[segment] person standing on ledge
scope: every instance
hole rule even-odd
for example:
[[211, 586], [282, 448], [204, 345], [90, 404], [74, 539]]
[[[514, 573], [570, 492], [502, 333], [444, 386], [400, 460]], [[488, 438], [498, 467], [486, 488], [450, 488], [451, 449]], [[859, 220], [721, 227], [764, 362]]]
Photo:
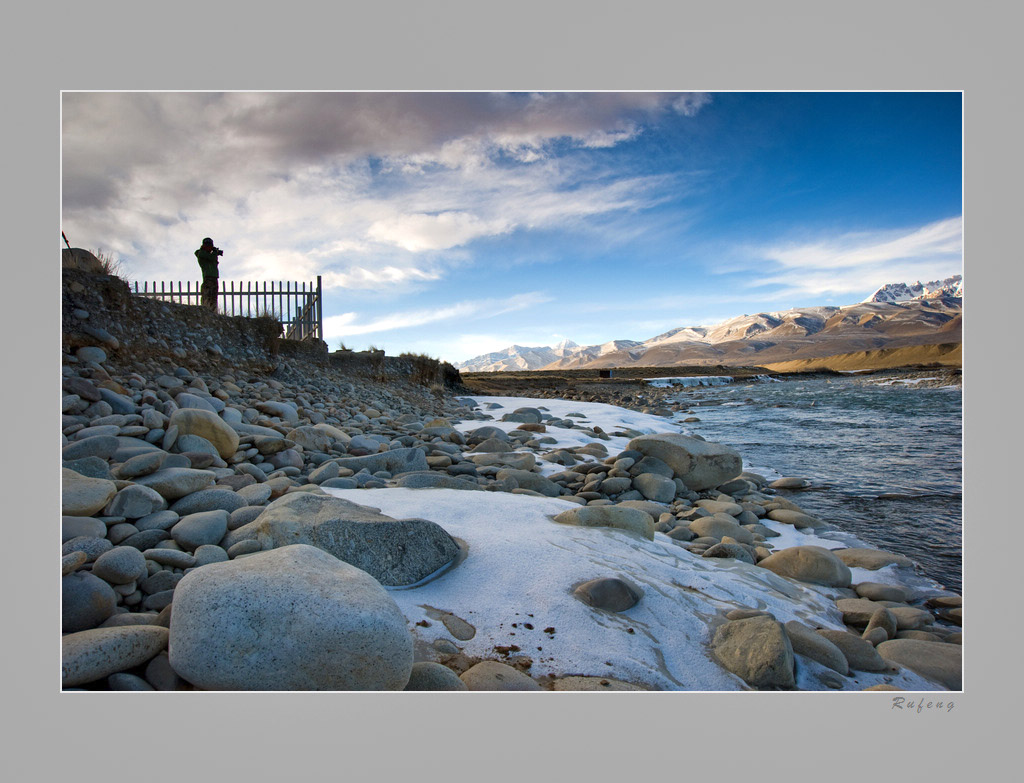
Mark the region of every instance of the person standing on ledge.
[[195, 251], [203, 276], [203, 280], [201, 288], [201, 297], [202, 305], [216, 312], [217, 308], [218, 282], [218, 257], [223, 255], [223, 251], [215, 247], [211, 238], [204, 238], [201, 247]]

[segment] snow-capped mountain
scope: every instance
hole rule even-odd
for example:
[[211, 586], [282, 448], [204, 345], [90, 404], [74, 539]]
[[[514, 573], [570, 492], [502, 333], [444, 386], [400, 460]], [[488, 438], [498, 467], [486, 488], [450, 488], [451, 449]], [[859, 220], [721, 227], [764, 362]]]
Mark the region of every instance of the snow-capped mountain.
[[475, 357], [465, 362], [455, 364], [455, 368], [469, 372], [490, 372], [516, 370], [535, 370], [557, 361], [579, 349], [575, 342], [567, 339], [554, 346], [527, 347], [518, 345], [512, 345], [505, 349]]
[[946, 296], [959, 298], [963, 297], [963, 279], [961, 275], [955, 275], [944, 280], [925, 283], [917, 282], [913, 284], [901, 283], [894, 283], [884, 285], [863, 301], [864, 303], [875, 302], [899, 302]]
[[739, 316], [715, 325], [678, 327], [641, 342], [616, 339], [600, 345], [579, 346], [567, 339], [553, 348], [513, 346], [454, 365], [467, 372], [644, 366], [705, 365], [759, 365], [773, 362], [815, 358], [848, 352], [876, 350], [885, 347], [955, 343], [960, 342], [962, 276], [958, 275], [948, 279], [924, 284], [888, 284], [864, 301], [854, 305], [809, 307]]

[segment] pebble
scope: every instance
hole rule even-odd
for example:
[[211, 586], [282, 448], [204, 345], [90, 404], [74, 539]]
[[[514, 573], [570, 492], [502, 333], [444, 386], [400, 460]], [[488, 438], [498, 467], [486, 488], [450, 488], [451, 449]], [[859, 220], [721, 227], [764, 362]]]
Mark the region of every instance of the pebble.
[[167, 629], [149, 625], [99, 628], [68, 634], [62, 638], [62, 686], [66, 688], [90, 683], [133, 668], [146, 662], [167, 646], [169, 633]]

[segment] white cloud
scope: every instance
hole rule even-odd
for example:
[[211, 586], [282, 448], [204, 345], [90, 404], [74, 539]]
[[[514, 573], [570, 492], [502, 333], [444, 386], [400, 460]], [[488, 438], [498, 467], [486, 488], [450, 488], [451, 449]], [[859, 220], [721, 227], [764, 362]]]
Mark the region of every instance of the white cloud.
[[505, 298], [475, 299], [446, 305], [435, 308], [393, 313], [367, 321], [360, 322], [358, 314], [351, 312], [324, 318], [324, 331], [326, 340], [365, 334], [381, 334], [397, 330], [453, 319], [474, 320], [489, 318], [530, 308], [551, 301], [551, 297], [541, 292], [528, 292]]
[[962, 217], [959, 216], [900, 231], [859, 232], [828, 239], [771, 246], [749, 251], [761, 261], [775, 262], [775, 269], [761, 267], [756, 277], [749, 281], [749, 287], [782, 286], [776, 296], [853, 295], [869, 292], [887, 283], [937, 279], [960, 273], [962, 266]]
[[414, 253], [426, 250], [441, 250], [465, 244], [479, 237], [500, 235], [508, 232], [511, 228], [510, 221], [499, 218], [484, 220], [469, 212], [447, 211], [434, 215], [420, 213], [396, 216], [392, 218], [377, 221], [368, 228], [367, 235], [373, 240], [393, 244]]
[[577, 228], [614, 232], [612, 214], [650, 207], [673, 182], [664, 177], [605, 178], [608, 174], [553, 153], [556, 140], [579, 150], [621, 144], [642, 132], [643, 125], [668, 111], [690, 113], [706, 103], [707, 97], [669, 93], [298, 93], [66, 93], [63, 98], [63, 227], [74, 245], [115, 252], [138, 279], [193, 279], [199, 274], [193, 253], [203, 236], [212, 236], [225, 251], [220, 273], [227, 279], [305, 279], [321, 274], [328, 285], [374, 290], [415, 287], [445, 278], [451, 267], [468, 262], [462, 249], [474, 241], [522, 229]]

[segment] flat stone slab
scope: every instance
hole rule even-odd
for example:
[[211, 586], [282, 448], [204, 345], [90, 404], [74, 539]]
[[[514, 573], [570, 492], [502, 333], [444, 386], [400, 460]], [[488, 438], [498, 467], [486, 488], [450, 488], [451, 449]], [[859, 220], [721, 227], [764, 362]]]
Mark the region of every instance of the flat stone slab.
[[414, 584], [442, 568], [455, 558], [459, 550], [457, 542], [436, 523], [421, 519], [397, 520], [382, 514], [376, 509], [326, 495], [302, 492], [288, 494], [271, 503], [255, 520], [227, 534], [220, 545], [226, 549], [245, 539], [256, 539], [264, 551], [292, 544], [307, 544], [323, 550], [367, 572], [383, 584], [393, 586]]

